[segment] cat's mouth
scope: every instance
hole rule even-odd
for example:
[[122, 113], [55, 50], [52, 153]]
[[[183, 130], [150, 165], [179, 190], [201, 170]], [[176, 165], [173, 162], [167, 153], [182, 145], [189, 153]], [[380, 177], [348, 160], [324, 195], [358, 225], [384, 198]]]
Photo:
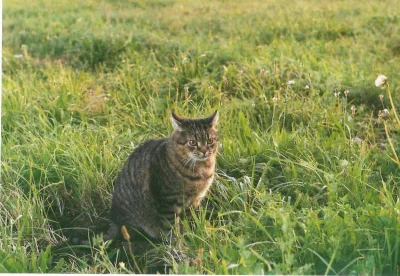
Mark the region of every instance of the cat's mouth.
[[201, 156], [191, 153], [190, 156], [193, 160], [198, 161], [206, 161], [211, 155], [207, 153], [202, 155], [203, 156]]
[[206, 155], [207, 156], [199, 157], [195, 157], [195, 160], [198, 161], [204, 161], [208, 159], [210, 157]]

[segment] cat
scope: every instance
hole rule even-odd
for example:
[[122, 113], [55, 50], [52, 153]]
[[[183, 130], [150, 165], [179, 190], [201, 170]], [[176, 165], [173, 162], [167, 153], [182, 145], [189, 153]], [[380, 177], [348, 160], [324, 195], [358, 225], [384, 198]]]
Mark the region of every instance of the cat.
[[184, 214], [190, 214], [190, 208], [198, 207], [212, 183], [214, 177], [219, 136], [216, 127], [218, 120], [218, 111], [214, 112], [211, 116], [204, 118], [191, 119], [178, 116], [172, 110], [171, 117], [173, 132], [168, 138], [154, 140], [149, 140], [137, 147], [129, 157], [119, 175], [113, 192], [110, 216], [110, 228], [103, 238], [110, 239], [121, 237], [121, 227], [126, 226], [129, 230], [133, 229], [152, 239], [159, 240], [166, 236]]

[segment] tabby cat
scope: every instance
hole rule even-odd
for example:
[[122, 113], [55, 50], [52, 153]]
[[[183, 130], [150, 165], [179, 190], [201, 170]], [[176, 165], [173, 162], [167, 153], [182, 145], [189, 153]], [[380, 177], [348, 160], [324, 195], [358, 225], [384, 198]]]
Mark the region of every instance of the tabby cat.
[[189, 208], [199, 206], [213, 180], [218, 146], [218, 133], [216, 127], [218, 116], [217, 110], [207, 118], [192, 119], [179, 117], [172, 111], [171, 119], [174, 130], [168, 138], [146, 141], [135, 149], [126, 162], [118, 178], [113, 194], [110, 220], [111, 226], [104, 238], [114, 238], [121, 233], [121, 228], [124, 224], [128, 229], [134, 229], [153, 239], [160, 239], [165, 236], [180, 217], [185, 214], [190, 214]]

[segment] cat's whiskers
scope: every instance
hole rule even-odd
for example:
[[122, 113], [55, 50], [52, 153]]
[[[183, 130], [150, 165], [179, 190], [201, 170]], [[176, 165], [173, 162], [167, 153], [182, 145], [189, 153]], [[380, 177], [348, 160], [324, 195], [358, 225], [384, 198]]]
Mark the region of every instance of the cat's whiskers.
[[180, 169], [181, 168], [182, 168], [189, 164], [190, 164], [192, 157], [188, 156], [190, 157], [184, 158], [183, 158], [181, 162], [182, 162]]
[[197, 161], [197, 158], [192, 158], [192, 164], [191, 169], [192, 167], [192, 172], [194, 173], [195, 166]]

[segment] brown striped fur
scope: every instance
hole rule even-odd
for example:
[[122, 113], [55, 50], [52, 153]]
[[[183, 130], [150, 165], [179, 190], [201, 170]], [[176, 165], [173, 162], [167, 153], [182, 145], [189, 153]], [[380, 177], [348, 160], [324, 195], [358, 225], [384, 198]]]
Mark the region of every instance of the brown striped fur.
[[146, 141], [138, 147], [134, 151], [129, 157], [120, 174], [113, 193], [111, 213], [111, 226], [104, 238], [114, 238], [120, 231], [122, 225], [135, 229], [152, 238], [158, 239], [171, 230], [171, 226], [182, 216], [189, 213], [189, 207], [197, 208], [204, 197], [213, 180], [218, 146], [218, 134], [216, 127], [218, 116], [217, 112], [206, 118], [194, 119], [182, 118], [172, 112], [171, 120], [174, 127], [173, 133], [168, 137], [163, 139]]

